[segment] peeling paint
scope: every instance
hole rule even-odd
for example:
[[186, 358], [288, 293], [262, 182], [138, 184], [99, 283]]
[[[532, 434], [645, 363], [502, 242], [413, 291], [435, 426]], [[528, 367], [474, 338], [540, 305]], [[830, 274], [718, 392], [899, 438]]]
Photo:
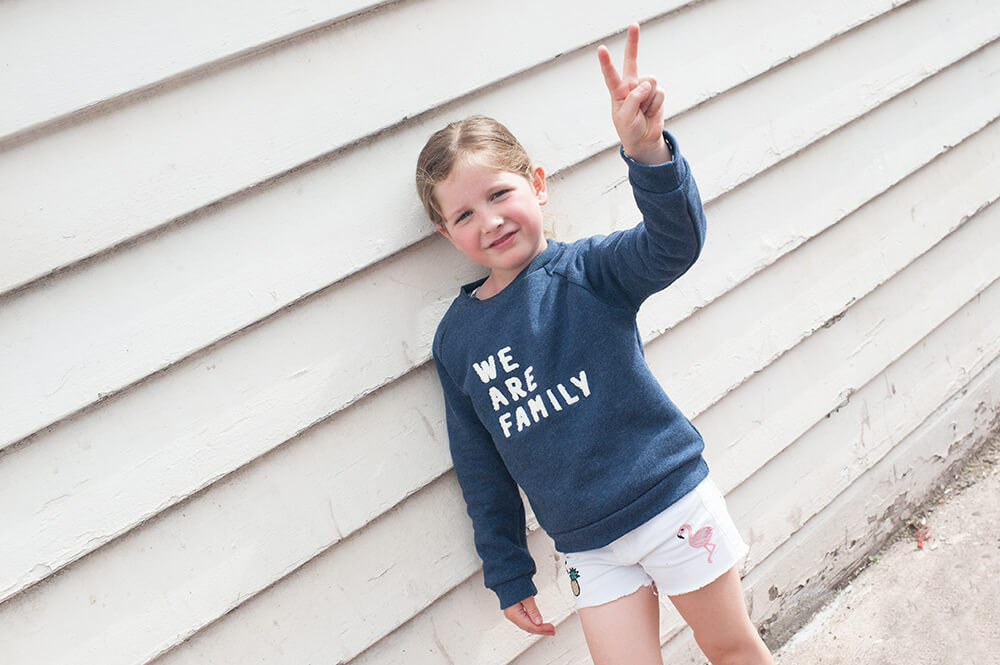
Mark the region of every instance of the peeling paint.
[[373, 582], [377, 580], [382, 577], [395, 567], [391, 565], [390, 566], [382, 570], [375, 575], [367, 578], [368, 582]]
[[338, 541], [344, 539], [343, 533], [339, 525], [336, 515], [336, 508], [334, 502], [332, 498], [328, 499], [328, 503], [330, 511], [330, 518], [336, 532]]
[[452, 659], [439, 635], [433, 616], [431, 616], [429, 620], [431, 625], [433, 642], [441, 654], [449, 665], [455, 665], [454, 659]]
[[846, 313], [846, 310], [835, 315], [827, 320], [822, 326], [824, 328], [829, 328], [845, 317]]

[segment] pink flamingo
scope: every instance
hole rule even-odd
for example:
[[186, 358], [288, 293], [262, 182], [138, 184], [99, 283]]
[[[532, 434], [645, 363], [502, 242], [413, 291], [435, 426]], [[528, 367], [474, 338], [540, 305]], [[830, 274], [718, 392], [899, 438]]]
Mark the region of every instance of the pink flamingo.
[[705, 548], [708, 552], [708, 563], [712, 563], [712, 556], [717, 546], [711, 542], [713, 531], [712, 526], [705, 526], [695, 532], [689, 524], [683, 524], [677, 532], [677, 537], [683, 540], [687, 540], [690, 545], [695, 548]]

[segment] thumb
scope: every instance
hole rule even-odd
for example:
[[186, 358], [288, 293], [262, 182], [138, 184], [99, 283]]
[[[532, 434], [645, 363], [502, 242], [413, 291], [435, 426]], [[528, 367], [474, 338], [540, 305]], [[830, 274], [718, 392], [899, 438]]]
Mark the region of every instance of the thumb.
[[639, 111], [641, 105], [653, 89], [649, 81], [645, 80], [638, 84], [625, 98], [620, 108], [621, 112], [628, 117], [636, 115]]
[[543, 620], [540, 612], [533, 597], [529, 597], [522, 601], [522, 606], [532, 622], [536, 625], [542, 624]]

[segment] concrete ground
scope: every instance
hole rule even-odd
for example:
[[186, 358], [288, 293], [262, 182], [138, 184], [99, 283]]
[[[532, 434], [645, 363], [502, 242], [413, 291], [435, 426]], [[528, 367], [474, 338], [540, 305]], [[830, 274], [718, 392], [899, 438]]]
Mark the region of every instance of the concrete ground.
[[778, 665], [949, 665], [953, 664], [1000, 665], [1000, 437], [981, 449], [947, 489], [929, 505], [911, 528], [906, 529], [818, 614], [777, 652], [775, 659]]

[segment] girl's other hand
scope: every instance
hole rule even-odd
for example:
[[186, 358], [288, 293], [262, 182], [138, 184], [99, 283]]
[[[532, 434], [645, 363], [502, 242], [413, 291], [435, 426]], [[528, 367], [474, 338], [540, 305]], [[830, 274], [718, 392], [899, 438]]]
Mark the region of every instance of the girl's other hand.
[[636, 161], [647, 164], [658, 164], [670, 161], [673, 156], [662, 136], [663, 126], [663, 105], [665, 94], [652, 75], [639, 77], [637, 63], [639, 24], [633, 23], [628, 26], [623, 67], [621, 76], [612, 62], [609, 50], [602, 44], [598, 49], [598, 57], [607, 87], [611, 97], [613, 122], [626, 154]]
[[529, 633], [554, 636], [555, 628], [552, 624], [544, 623], [533, 597], [529, 597], [503, 610], [507, 619], [523, 630]]

